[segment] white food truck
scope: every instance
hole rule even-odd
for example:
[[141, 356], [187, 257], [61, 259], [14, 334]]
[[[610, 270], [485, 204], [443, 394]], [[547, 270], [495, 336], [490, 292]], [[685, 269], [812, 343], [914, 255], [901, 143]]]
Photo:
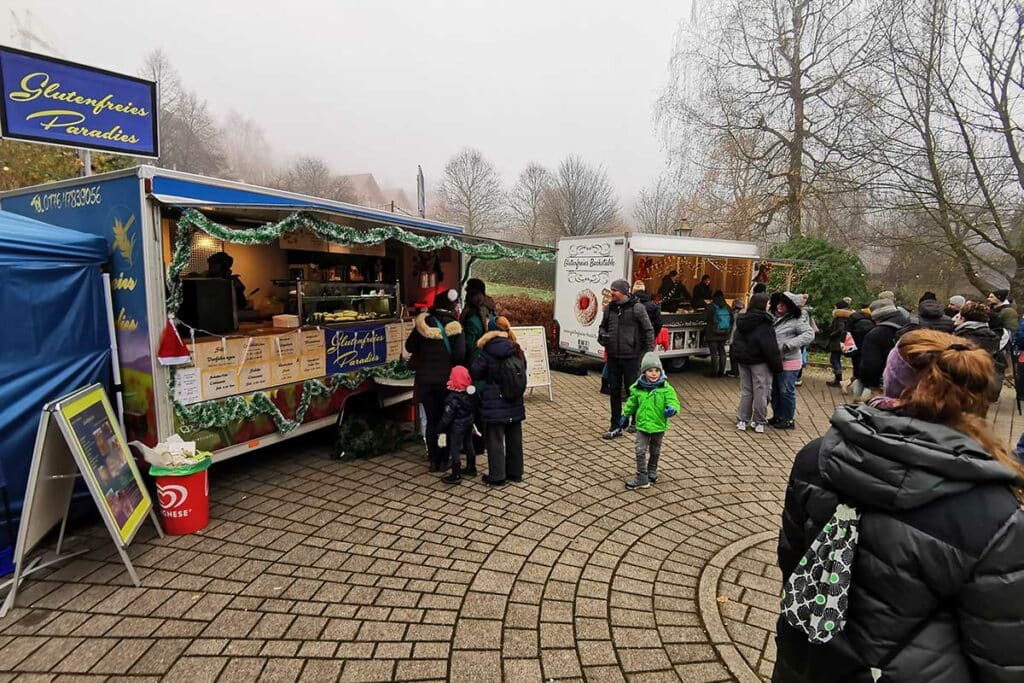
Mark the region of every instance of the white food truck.
[[792, 278], [792, 262], [762, 260], [757, 244], [742, 241], [648, 234], [604, 234], [592, 236], [564, 238], [558, 241], [554, 311], [560, 349], [568, 353], [602, 359], [603, 349], [598, 342], [598, 332], [603, 311], [610, 299], [610, 284], [617, 279], [625, 279], [632, 285], [643, 280], [647, 293], [662, 306], [663, 323], [668, 335], [668, 342], [660, 352], [668, 368], [680, 369], [695, 355], [708, 355], [703, 333], [706, 324], [703, 302], [693, 302], [692, 292], [705, 274], [711, 277], [711, 291], [722, 290], [730, 304], [737, 297], [746, 300], [755, 282], [767, 282], [774, 268], [783, 269], [788, 288]]

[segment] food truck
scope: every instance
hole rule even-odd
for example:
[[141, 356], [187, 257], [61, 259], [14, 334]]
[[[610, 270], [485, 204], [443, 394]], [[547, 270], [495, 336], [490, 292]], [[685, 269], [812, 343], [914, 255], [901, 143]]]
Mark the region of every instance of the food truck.
[[774, 273], [783, 275], [788, 289], [792, 279], [793, 262], [762, 260], [757, 244], [749, 242], [705, 238], [632, 233], [560, 238], [557, 247], [555, 302], [555, 320], [558, 331], [558, 346], [567, 353], [602, 358], [604, 350], [597, 341], [602, 312], [611, 299], [610, 284], [617, 279], [625, 279], [632, 285], [642, 280], [649, 295], [660, 304], [668, 341], [659, 352], [667, 367], [680, 370], [692, 356], [709, 355], [703, 333], [705, 326], [705, 302], [694, 300], [693, 291], [704, 275], [710, 276], [711, 291], [721, 290], [730, 304], [736, 298], [747, 299], [754, 283], [768, 281]]
[[[459, 287], [474, 259], [521, 258], [551, 261], [552, 251], [462, 235], [462, 228], [430, 220], [282, 191], [145, 166], [0, 193], [1, 209], [57, 225], [104, 236], [109, 243], [113, 306], [127, 438], [151, 446], [175, 433], [214, 453], [215, 462], [335, 423], [349, 396], [376, 390], [384, 407], [411, 398], [411, 372], [401, 356], [414, 312], [430, 306], [437, 292]], [[168, 335], [179, 337], [189, 353], [170, 360], [157, 356]]]

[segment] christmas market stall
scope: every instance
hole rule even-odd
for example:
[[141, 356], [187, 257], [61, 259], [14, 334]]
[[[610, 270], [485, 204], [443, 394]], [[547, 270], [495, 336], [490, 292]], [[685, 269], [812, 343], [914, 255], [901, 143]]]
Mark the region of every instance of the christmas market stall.
[[243, 184], [142, 166], [136, 168], [0, 194], [0, 209], [102, 236], [107, 239], [127, 438], [152, 446], [177, 433], [221, 460], [332, 424], [350, 396], [375, 391], [385, 395], [413, 375], [402, 356], [413, 313], [431, 305], [436, 294], [461, 285], [474, 259], [553, 260], [551, 250], [465, 236], [459, 227], [417, 217]]

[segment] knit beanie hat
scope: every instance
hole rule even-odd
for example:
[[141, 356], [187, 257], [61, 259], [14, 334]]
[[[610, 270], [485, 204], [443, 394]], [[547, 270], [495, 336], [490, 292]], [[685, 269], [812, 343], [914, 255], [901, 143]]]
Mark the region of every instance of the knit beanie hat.
[[889, 352], [883, 374], [883, 386], [885, 395], [890, 398], [899, 399], [904, 390], [916, 384], [919, 372], [904, 359], [897, 345]]
[[617, 279], [611, 283], [610, 289], [613, 291], [617, 291], [623, 294], [628, 295], [630, 294], [630, 286], [627, 280], [621, 279]]
[[895, 302], [895, 295], [893, 291], [887, 290], [883, 290], [878, 295], [878, 299], [887, 299], [891, 301], [891, 302]]
[[880, 299], [871, 303], [870, 306], [871, 316], [873, 320], [878, 320], [897, 314], [898, 311], [891, 299]]
[[486, 294], [486, 289], [485, 284], [480, 278], [471, 278], [466, 281], [465, 290], [467, 296], [474, 293]]
[[963, 307], [966, 302], [966, 298], [960, 295], [956, 295], [949, 297], [948, 301], [949, 305], [958, 309]]
[[1005, 289], [999, 289], [992, 292], [999, 301], [1002, 302], [1007, 301], [1009, 296], [1009, 290]]
[[452, 368], [447, 386], [448, 390], [464, 392], [471, 394], [475, 392], [471, 377], [466, 367], [457, 365]]
[[640, 369], [642, 374], [643, 373], [652, 368], [656, 368], [664, 372], [660, 358], [656, 352], [647, 352], [642, 359]]

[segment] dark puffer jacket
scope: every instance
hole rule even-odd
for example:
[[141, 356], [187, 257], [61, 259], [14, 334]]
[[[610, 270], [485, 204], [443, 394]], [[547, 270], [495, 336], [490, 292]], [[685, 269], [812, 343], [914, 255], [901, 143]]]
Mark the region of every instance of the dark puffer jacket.
[[467, 391], [456, 391], [450, 390], [445, 400], [441, 421], [438, 426], [438, 431], [444, 433], [452, 432], [453, 437], [452, 443], [461, 447], [461, 443], [457, 439], [471, 430], [474, 423], [476, 405], [475, 388], [471, 385]]
[[966, 321], [956, 328], [955, 336], [969, 340], [981, 349], [987, 351], [991, 356], [995, 366], [995, 370], [988, 396], [991, 401], [997, 400], [1002, 388], [1002, 381], [1005, 374], [1007, 364], [1006, 355], [1000, 350], [1001, 332], [993, 330], [987, 323], [972, 321]]
[[897, 340], [908, 332], [918, 329], [928, 329], [949, 334], [954, 334], [954, 322], [943, 310], [935, 300], [926, 300], [919, 303], [917, 315], [912, 317], [911, 321], [897, 332]]
[[897, 332], [909, 322], [900, 312], [894, 311], [891, 315], [877, 321], [876, 325], [865, 335], [863, 344], [860, 348], [861, 354], [859, 366], [859, 378], [866, 387], [878, 389], [882, 387], [883, 373], [889, 353], [895, 345], [897, 338]]
[[634, 297], [630, 296], [622, 302], [611, 302], [605, 311], [599, 329], [598, 343], [603, 345], [610, 359], [640, 359], [644, 353], [654, 350], [654, 336], [652, 324], [647, 314], [645, 306]]
[[643, 304], [647, 313], [653, 329], [653, 333], [656, 338], [663, 326], [660, 306], [651, 299], [650, 295], [646, 292], [638, 292], [636, 295], [638, 301]]
[[[462, 327], [451, 311], [436, 309], [430, 313], [423, 313], [416, 317], [413, 330], [405, 342], [405, 348], [412, 356], [411, 364], [415, 370], [415, 387], [446, 385], [453, 366], [462, 362], [466, 352], [465, 339], [462, 333]], [[441, 322], [447, 334], [451, 350], [450, 354], [443, 341], [441, 331], [435, 324], [435, 320]]]
[[782, 371], [782, 358], [778, 346], [772, 316], [765, 311], [749, 311], [739, 315], [736, 320], [736, 333], [733, 339], [731, 350], [736, 363], [743, 365], [754, 365], [766, 363], [774, 374]]
[[513, 355], [517, 355], [525, 361], [521, 348], [510, 341], [506, 332], [491, 331], [484, 335], [478, 342], [478, 347], [481, 351], [476, 356], [470, 368], [471, 378], [484, 382], [481, 394], [481, 415], [484, 423], [511, 423], [525, 420], [525, 406], [522, 396], [516, 401], [509, 401], [502, 397], [497, 382], [500, 361]]
[[797, 455], [788, 485], [778, 550], [780, 570], [787, 578], [840, 502], [855, 506], [861, 514], [859, 543], [853, 566], [846, 628], [826, 644], [811, 645], [804, 634], [779, 619], [774, 683], [872, 682], [871, 667], [883, 668], [881, 681], [933, 683], [1007, 682], [1024, 680], [1024, 513], [1009, 487], [1014, 475], [969, 438], [952, 429], [862, 405], [841, 406], [832, 417], [832, 428], [824, 437], [811, 442]]

